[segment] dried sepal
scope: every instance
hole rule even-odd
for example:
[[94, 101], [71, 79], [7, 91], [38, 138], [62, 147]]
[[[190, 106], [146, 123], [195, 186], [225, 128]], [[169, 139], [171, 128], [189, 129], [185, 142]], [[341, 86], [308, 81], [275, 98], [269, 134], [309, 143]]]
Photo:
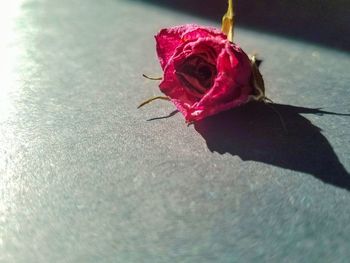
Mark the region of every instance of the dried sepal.
[[137, 107], [138, 109], [144, 106], [145, 105], [150, 103], [156, 100], [164, 100], [169, 101], [170, 99], [169, 97], [165, 96], [158, 96], [145, 100], [147, 101], [144, 101]]
[[143, 77], [150, 80], [156, 80], [154, 81], [161, 80], [162, 80], [162, 77], [151, 77], [145, 74], [142, 74]]
[[252, 82], [255, 92], [255, 94], [257, 98], [257, 100], [261, 100], [265, 98], [265, 87], [263, 78], [258, 66], [257, 60], [255, 55], [254, 55], [249, 59], [251, 59], [252, 71]]

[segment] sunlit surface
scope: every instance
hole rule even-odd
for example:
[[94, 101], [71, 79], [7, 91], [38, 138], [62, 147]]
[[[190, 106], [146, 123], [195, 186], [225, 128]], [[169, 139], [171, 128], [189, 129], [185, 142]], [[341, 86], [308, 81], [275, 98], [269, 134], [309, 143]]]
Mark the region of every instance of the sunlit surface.
[[[16, 19], [20, 13], [21, 1], [2, 1], [0, 4], [0, 146], [0, 234], [0, 248], [5, 247], [4, 240], [9, 238], [8, 233], [11, 224], [8, 219], [8, 215], [16, 210], [15, 197], [20, 187], [16, 178], [14, 166], [11, 162], [11, 154], [15, 153], [17, 148], [15, 132], [12, 125], [9, 125], [11, 113], [13, 115], [15, 111], [14, 100], [13, 94], [15, 94], [18, 87], [16, 68], [19, 62], [20, 50], [18, 35], [16, 32]], [[0, 261], [8, 259], [4, 250], [1, 249]]]
[[[160, 94], [158, 83], [141, 78], [142, 73], [153, 75], [162, 74], [155, 52], [154, 34], [162, 27], [190, 22], [218, 26], [219, 24], [137, 1], [111, 0], [41, 0], [7, 1], [1, 2], [0, 101], [0, 262], [30, 263], [67, 262], [167, 263], [172, 262], [195, 263], [262, 262], [283, 262], [287, 256], [293, 262], [323, 262], [336, 262], [339, 258], [347, 260], [350, 256], [349, 244], [350, 184], [341, 185], [338, 174], [345, 176], [350, 168], [349, 141], [350, 117], [334, 115], [296, 114], [289, 110], [280, 110], [290, 131], [289, 138], [284, 135], [278, 118], [272, 110], [255, 107], [224, 114], [205, 122], [187, 127], [180, 113], [167, 119], [146, 120], [169, 115], [175, 109], [171, 103], [161, 101], [138, 110], [137, 105], [147, 98]], [[349, 109], [350, 60], [348, 54], [310, 44], [238, 28], [234, 36], [246, 51], [261, 54], [264, 60], [261, 69], [266, 81], [267, 96], [277, 103], [344, 113]]]
[[17, 76], [15, 73], [16, 67], [20, 54], [20, 49], [19, 44], [20, 42], [18, 34], [16, 32], [16, 28], [18, 25], [16, 19], [20, 13], [20, 7], [22, 1], [2, 1], [0, 4], [0, 32], [1, 36], [0, 47], [0, 113], [0, 121], [4, 120], [8, 117], [9, 111], [13, 110], [11, 103], [10, 93], [15, 91], [13, 90], [17, 88], [16, 78]]

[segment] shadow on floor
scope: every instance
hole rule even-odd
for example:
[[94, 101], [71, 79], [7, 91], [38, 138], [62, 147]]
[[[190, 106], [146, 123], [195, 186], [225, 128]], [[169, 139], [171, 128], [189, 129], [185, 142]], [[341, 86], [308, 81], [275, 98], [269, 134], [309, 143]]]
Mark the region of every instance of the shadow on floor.
[[[321, 1], [287, 0], [247, 0], [241, 1], [235, 0], [237, 25], [247, 27], [251, 29], [284, 35], [285, 36], [308, 41], [334, 48], [350, 51], [350, 17], [348, 13], [350, 9], [350, 1], [346, 0]], [[201, 16], [210, 19], [219, 23], [226, 10], [227, 1], [201, 0], [138, 0], [172, 8], [191, 14]]]
[[340, 162], [327, 139], [322, 135], [321, 130], [301, 115], [301, 113], [318, 114], [339, 114], [322, 111], [318, 109], [311, 109], [286, 105], [277, 104], [273, 104], [274, 109], [282, 115], [285, 122], [288, 134], [285, 132], [277, 114], [268, 106], [262, 103], [250, 103], [250, 104], [213, 116], [196, 123], [195, 128], [205, 140], [210, 151], [215, 151], [221, 154], [227, 153], [238, 156], [243, 160], [252, 160], [292, 170], [311, 174], [326, 183], [350, 190], [350, 176], [343, 166]]

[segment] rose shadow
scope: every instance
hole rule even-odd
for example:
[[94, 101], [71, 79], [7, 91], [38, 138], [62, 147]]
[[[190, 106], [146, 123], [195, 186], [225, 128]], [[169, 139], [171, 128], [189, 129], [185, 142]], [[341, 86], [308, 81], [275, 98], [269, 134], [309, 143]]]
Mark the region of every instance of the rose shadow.
[[262, 103], [251, 103], [244, 106], [210, 117], [199, 122], [195, 123], [195, 128], [204, 138], [210, 151], [215, 151], [221, 154], [227, 153], [238, 156], [243, 160], [252, 160], [292, 170], [310, 174], [326, 183], [348, 190], [350, 190], [350, 176], [339, 160], [327, 139], [322, 135], [321, 130], [300, 114], [326, 114], [350, 116], [349, 114], [340, 114], [322, 111], [318, 109], [312, 109], [287, 105], [273, 104], [274, 109], [282, 115], [285, 122], [288, 134], [284, 130], [282, 125], [276, 112], [266, 105]]
[[173, 111], [167, 115], [166, 116], [156, 117], [148, 119], [146, 120], [148, 121], [152, 121], [164, 119], [170, 118], [177, 114], [179, 111], [177, 110], [175, 110]]

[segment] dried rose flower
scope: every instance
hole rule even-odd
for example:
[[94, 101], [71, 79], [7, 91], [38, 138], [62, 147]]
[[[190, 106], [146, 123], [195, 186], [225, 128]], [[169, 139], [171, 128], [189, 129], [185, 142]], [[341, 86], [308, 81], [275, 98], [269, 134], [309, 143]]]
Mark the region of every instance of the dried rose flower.
[[215, 28], [195, 25], [191, 24], [162, 29], [156, 36], [157, 53], [164, 75], [159, 87], [166, 97], [158, 96], [143, 102], [140, 107], [156, 99], [171, 100], [189, 123], [197, 121], [209, 116], [241, 105], [253, 100], [268, 100], [264, 94], [264, 82], [257, 66], [255, 56], [249, 58], [239, 46], [233, 43], [234, 15], [232, 0], [228, 0], [228, 9], [223, 18], [221, 31]]
[[160, 89], [175, 105], [180, 112], [184, 115], [187, 122], [191, 122], [199, 120], [211, 115], [236, 107], [248, 102], [250, 95], [254, 95], [254, 89], [251, 82], [252, 76], [252, 68], [251, 61], [241, 48], [228, 40], [225, 34], [215, 28], [192, 25], [186, 25], [163, 29], [155, 36], [157, 44], [157, 52], [161, 66], [164, 72], [164, 77], [160, 85]]

